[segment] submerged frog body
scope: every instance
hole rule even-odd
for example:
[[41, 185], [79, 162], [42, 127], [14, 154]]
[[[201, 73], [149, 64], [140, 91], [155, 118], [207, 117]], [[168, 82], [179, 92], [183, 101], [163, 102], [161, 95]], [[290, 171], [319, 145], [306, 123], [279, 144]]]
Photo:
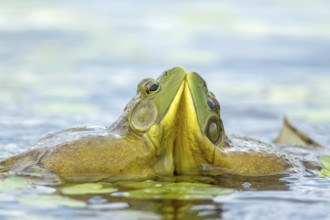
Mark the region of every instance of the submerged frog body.
[[205, 81], [196, 73], [186, 73], [184, 69], [177, 67], [167, 71], [156, 80], [148, 78], [139, 82], [137, 95], [128, 103], [122, 115], [112, 126], [104, 128], [84, 128], [70, 129], [49, 135], [40, 140], [36, 146], [25, 152], [7, 159], [0, 163], [0, 171], [14, 174], [38, 176], [54, 176], [66, 181], [77, 182], [97, 181], [105, 179], [115, 180], [145, 178], [152, 178], [157, 176], [188, 175], [201, 175], [210, 170], [232, 175], [257, 176], [281, 174], [304, 169], [300, 161], [279, 150], [275, 146], [242, 136], [226, 135], [220, 115], [220, 105], [213, 93], [208, 91]]
[[35, 147], [21, 154], [9, 158], [0, 163], [0, 171], [26, 175], [56, 175], [67, 181], [74, 182], [79, 181], [95, 181], [107, 178], [119, 179], [132, 178], [148, 178], [160, 175], [168, 175], [174, 173], [174, 166], [172, 161], [168, 161], [171, 156], [175, 135], [175, 115], [179, 106], [180, 98], [177, 94], [182, 92], [185, 74], [179, 67], [161, 75], [158, 80], [148, 78], [141, 81], [138, 85], [137, 95], [128, 103], [119, 119], [111, 126], [97, 131], [91, 128], [71, 129], [47, 136], [40, 141]]

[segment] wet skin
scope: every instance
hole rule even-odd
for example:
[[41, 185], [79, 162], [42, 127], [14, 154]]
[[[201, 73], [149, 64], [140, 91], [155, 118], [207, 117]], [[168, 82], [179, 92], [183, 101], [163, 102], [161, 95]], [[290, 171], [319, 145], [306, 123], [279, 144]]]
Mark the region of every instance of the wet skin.
[[[152, 178], [157, 176], [188, 175], [201, 175], [206, 171], [215, 171], [234, 175], [255, 176], [271, 175], [288, 172], [293, 167], [292, 163], [286, 156], [275, 151], [271, 146], [249, 138], [236, 136], [226, 136], [220, 114], [220, 106], [214, 95], [209, 91], [204, 80], [196, 73], [187, 73], [181, 67], [176, 67], [167, 71], [156, 80], [148, 78], [139, 82], [137, 95], [128, 103], [121, 117], [102, 134], [85, 135], [79, 138], [58, 143], [51, 147], [41, 146], [5, 160], [0, 163], [0, 171], [28, 175], [35, 175], [40, 176], [48, 174], [58, 176], [66, 181], [75, 182], [97, 181], [104, 179], [118, 180], [123, 179]], [[67, 130], [53, 135], [46, 136], [43, 140], [50, 139], [73, 131]], [[88, 131], [88, 128], [73, 130], [75, 132]]]

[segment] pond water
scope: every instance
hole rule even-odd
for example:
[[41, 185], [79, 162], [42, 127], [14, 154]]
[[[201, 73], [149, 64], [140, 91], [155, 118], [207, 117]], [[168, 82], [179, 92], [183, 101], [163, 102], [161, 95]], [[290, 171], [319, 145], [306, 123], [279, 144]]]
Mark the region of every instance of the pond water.
[[[284, 115], [312, 129], [312, 135], [329, 148], [330, 114], [330, 16], [328, 11], [330, 2], [325, 0], [308, 1], [286, 0], [265, 3], [257, 0], [249, 1], [169, 1], [165, 2], [142, 0], [137, 2], [132, 0], [114, 1], [97, 0], [92, 2], [84, 1], [45, 1], [31, 0], [28, 4], [18, 0], [2, 0], [0, 6], [0, 160], [31, 147], [42, 135], [67, 128], [85, 126], [106, 126], [115, 121], [130, 98], [135, 95], [137, 82], [146, 77], [158, 77], [161, 72], [174, 66], [183, 66], [186, 70], [198, 72], [206, 81], [221, 103], [222, 116], [227, 133], [245, 134], [269, 142], [276, 137]], [[326, 178], [293, 175], [274, 179], [245, 179], [235, 180], [211, 178], [189, 178], [177, 181], [210, 183], [234, 190], [205, 198], [191, 198], [187, 200], [117, 197], [110, 194], [66, 195], [47, 186], [32, 186], [15, 180], [8, 184], [15, 187], [0, 193], [0, 219], [176, 219], [182, 218], [191, 219], [330, 219], [330, 180]], [[35, 200], [47, 201], [62, 200], [51, 207], [30, 203]], [[122, 185], [114, 185], [114, 189], [125, 192], [133, 189]], [[75, 203], [63, 203], [62, 197], [74, 199]], [[39, 196], [63, 196], [59, 198], [40, 198]], [[158, 182], [170, 182], [175, 180], [162, 179]]]

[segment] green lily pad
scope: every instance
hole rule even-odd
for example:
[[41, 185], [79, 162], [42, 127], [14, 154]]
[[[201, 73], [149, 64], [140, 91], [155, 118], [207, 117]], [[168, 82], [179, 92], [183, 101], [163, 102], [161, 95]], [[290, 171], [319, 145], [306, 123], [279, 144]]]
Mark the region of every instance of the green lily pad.
[[326, 177], [330, 177], [330, 170], [326, 169], [322, 169], [318, 172], [322, 175], [320, 176]]
[[320, 156], [320, 158], [319, 158], [321, 163], [323, 167], [324, 168], [319, 171], [321, 175], [325, 177], [329, 177], [330, 175], [330, 156], [326, 155], [322, 155], [324, 156]]
[[185, 200], [206, 199], [204, 200], [212, 199], [213, 197], [218, 195], [229, 194], [233, 192], [233, 190], [215, 186], [207, 184], [197, 183], [192, 183], [182, 182], [180, 183], [165, 183], [161, 186], [153, 186], [141, 189], [134, 190], [127, 193], [115, 193], [111, 195], [116, 196], [123, 196], [136, 199], [159, 199], [180, 200]]
[[9, 191], [19, 190], [31, 188], [33, 187], [32, 183], [30, 182], [26, 179], [19, 177], [11, 176], [13, 177], [10, 177], [0, 180], [0, 192]]
[[321, 163], [324, 168], [330, 170], [330, 156], [326, 155], [322, 155], [324, 156], [320, 156], [320, 161]]
[[19, 196], [17, 200], [21, 203], [40, 208], [56, 208], [60, 206], [64, 206], [74, 208], [82, 208], [86, 207], [86, 203], [82, 201], [69, 198], [57, 195], [39, 195], [33, 194], [35, 195], [30, 195]]
[[160, 187], [164, 185], [164, 183], [162, 182], [160, 182], [149, 180], [140, 182], [134, 181], [126, 181], [116, 182], [116, 186], [117, 185], [121, 187], [135, 189], [140, 189], [154, 187]]
[[111, 187], [113, 185], [109, 184], [93, 183], [85, 183], [83, 184], [79, 184], [71, 186], [65, 187], [64, 187], [60, 189], [63, 194], [71, 195], [75, 195], [94, 194], [99, 194], [116, 192], [118, 189]]

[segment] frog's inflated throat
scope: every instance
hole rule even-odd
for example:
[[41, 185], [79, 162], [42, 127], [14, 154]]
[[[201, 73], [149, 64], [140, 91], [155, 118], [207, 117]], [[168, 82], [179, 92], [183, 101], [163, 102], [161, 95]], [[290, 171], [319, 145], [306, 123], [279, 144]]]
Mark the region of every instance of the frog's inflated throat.
[[[225, 135], [224, 127], [220, 115], [220, 106], [214, 95], [208, 91], [205, 81], [196, 73], [186, 73], [184, 69], [177, 67], [167, 71], [156, 80], [148, 78], [141, 81], [138, 86], [138, 93], [127, 105], [121, 117], [103, 134], [82, 135], [78, 138], [63, 141], [52, 146], [42, 146], [10, 158], [0, 163], [0, 171], [29, 175], [40, 175], [53, 174], [69, 181], [94, 181], [106, 178], [115, 179], [150, 178], [161, 175], [202, 175], [206, 167], [229, 174], [254, 176], [263, 175], [269, 175], [287, 172], [292, 165], [285, 156], [274, 151], [271, 146], [254, 140], [234, 136], [230, 138]], [[60, 135], [62, 140], [65, 135], [74, 131], [70, 129], [47, 137], [42, 140], [55, 139]], [[75, 130], [75, 137], [82, 132], [86, 132], [88, 128]]]

